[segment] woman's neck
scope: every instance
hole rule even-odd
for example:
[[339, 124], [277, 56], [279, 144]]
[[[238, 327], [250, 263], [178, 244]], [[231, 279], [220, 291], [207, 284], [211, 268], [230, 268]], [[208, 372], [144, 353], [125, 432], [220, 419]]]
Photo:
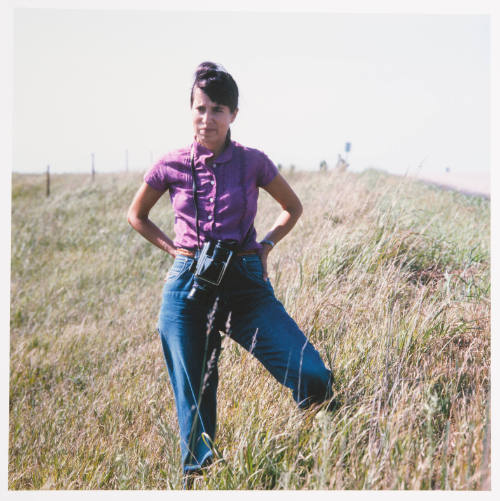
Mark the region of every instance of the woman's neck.
[[218, 157], [224, 150], [226, 148], [226, 144], [227, 140], [225, 140], [220, 144], [214, 145], [210, 144], [210, 145], [205, 143], [198, 138], [196, 136], [196, 141], [201, 145], [210, 150], [214, 155], [214, 159]]

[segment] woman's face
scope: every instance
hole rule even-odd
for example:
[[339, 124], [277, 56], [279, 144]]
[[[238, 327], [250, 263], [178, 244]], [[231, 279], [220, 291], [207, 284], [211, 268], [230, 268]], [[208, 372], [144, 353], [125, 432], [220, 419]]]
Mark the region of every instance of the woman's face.
[[195, 87], [193, 95], [192, 114], [194, 131], [198, 142], [212, 151], [217, 152], [224, 146], [228, 129], [230, 125], [234, 120], [237, 114], [238, 110], [231, 112], [229, 107], [212, 101], [200, 88]]

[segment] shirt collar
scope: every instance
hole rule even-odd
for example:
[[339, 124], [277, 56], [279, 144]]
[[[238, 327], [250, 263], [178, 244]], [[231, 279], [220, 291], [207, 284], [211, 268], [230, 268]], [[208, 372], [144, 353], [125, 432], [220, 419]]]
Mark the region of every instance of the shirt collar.
[[[207, 160], [213, 159], [214, 154], [207, 148], [199, 143], [195, 139], [193, 140], [194, 156], [195, 160], [206, 164]], [[230, 161], [232, 157], [234, 146], [234, 142], [230, 141], [229, 145], [225, 149], [219, 156], [216, 161], [216, 163], [222, 163]]]

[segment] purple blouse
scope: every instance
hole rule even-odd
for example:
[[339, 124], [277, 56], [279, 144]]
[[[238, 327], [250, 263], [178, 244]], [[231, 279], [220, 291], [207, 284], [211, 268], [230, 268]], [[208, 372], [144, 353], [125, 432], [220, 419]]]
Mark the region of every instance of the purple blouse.
[[[198, 198], [198, 211], [200, 243], [208, 239], [219, 240], [238, 240], [242, 250], [258, 250], [261, 246], [256, 240], [256, 232], [254, 227], [259, 187], [267, 185], [278, 173], [278, 169], [264, 153], [256, 149], [245, 147], [234, 141], [213, 161], [213, 153], [205, 147], [194, 141], [194, 159]], [[190, 162], [191, 146], [169, 152], [144, 175], [144, 181], [153, 189], [164, 192], [168, 189], [175, 216], [174, 230], [175, 234], [174, 246], [193, 250], [197, 245], [192, 180]]]

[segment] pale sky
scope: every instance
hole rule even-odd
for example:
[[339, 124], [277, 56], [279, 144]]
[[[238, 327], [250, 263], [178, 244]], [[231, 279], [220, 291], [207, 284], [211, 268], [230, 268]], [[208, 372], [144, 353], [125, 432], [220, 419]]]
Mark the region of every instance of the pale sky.
[[19, 8], [14, 11], [14, 47], [13, 168], [20, 172], [43, 172], [49, 163], [53, 172], [90, 171], [92, 151], [95, 155], [97, 171], [123, 171], [127, 149], [130, 170], [145, 169], [168, 150], [190, 144], [192, 135], [189, 95], [194, 70], [203, 59], [221, 63], [233, 75], [240, 89], [240, 111], [232, 130], [233, 139], [266, 152], [275, 163], [316, 170], [323, 158], [332, 166], [348, 140], [353, 146], [348, 159], [354, 171], [372, 166], [396, 173], [415, 172], [443, 172], [447, 166], [455, 172], [489, 171], [489, 39], [490, 23], [487, 15], [419, 14], [340, 14], [329, 12], [174, 12], [164, 11], [27, 9]]

